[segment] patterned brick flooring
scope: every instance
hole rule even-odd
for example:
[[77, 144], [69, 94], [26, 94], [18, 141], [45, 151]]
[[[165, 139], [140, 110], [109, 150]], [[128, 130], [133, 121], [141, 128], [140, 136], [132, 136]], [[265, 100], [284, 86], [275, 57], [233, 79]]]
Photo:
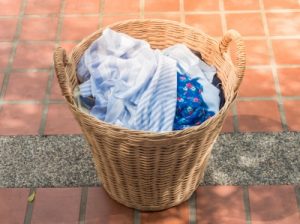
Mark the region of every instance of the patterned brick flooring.
[[[114, 224], [136, 224], [140, 223], [145, 224], [186, 224], [190, 223], [207, 224], [247, 224], [251, 223], [256, 224], [295, 224], [300, 222], [299, 210], [300, 188], [286, 185], [280, 186], [253, 186], [249, 187], [229, 186], [215, 186], [199, 187], [195, 194], [187, 201], [178, 206], [159, 212], [143, 212], [128, 208], [113, 201], [106, 193], [102, 187], [84, 188], [49, 188], [27, 189], [22, 188], [18, 189], [0, 189], [0, 212], [1, 222], [6, 224], [15, 223], [31, 223], [35, 224], [46, 223], [52, 224], [57, 223]], [[35, 194], [35, 198], [33, 202], [28, 202], [27, 198], [34, 190]]]
[[[223, 132], [263, 132], [300, 131], [300, 0], [112, 0], [0, 0], [0, 135], [39, 135], [77, 134], [82, 133], [67, 108], [61, 96], [54, 74], [52, 58], [53, 51], [56, 46], [62, 46], [69, 52], [82, 38], [99, 28], [120, 20], [139, 18], [160, 18], [173, 20], [192, 25], [214, 37], [220, 39], [227, 29], [235, 28], [245, 37], [247, 60], [246, 76], [240, 90], [239, 98], [228, 117], [223, 128]], [[138, 212], [124, 207], [111, 200], [101, 188], [45, 189], [36, 189], [36, 200], [32, 203], [27, 203], [27, 198], [31, 189], [0, 189], [0, 217], [1, 223], [84, 223], [175, 223], [217, 223], [290, 224], [299, 223], [300, 191], [298, 186], [252, 186], [248, 187], [216, 186], [214, 187], [200, 187], [195, 195], [188, 202], [163, 212], [149, 213]]]

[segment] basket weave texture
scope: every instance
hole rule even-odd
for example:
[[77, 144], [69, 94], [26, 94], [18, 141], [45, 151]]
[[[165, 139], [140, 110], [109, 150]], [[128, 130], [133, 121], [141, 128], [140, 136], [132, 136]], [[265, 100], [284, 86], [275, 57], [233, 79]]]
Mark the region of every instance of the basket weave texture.
[[[191, 196], [201, 181], [214, 143], [220, 132], [227, 112], [237, 96], [237, 92], [243, 77], [245, 68], [245, 49], [244, 44], [239, 33], [233, 30], [227, 31], [223, 38], [219, 41], [192, 27], [168, 20], [148, 19], [146, 20], [128, 20], [111, 25], [110, 28], [116, 31], [122, 32], [139, 39], [143, 39], [149, 42], [152, 48], [163, 49], [177, 43], [183, 43], [192, 50], [201, 53], [203, 60], [217, 68], [217, 73], [222, 82], [226, 102], [220, 112], [200, 125], [183, 130], [163, 133], [159, 133], [131, 130], [103, 122], [81, 111], [75, 101], [73, 91], [78, 84], [76, 73], [76, 67], [82, 55], [92, 42], [98, 38], [102, 33], [101, 29], [81, 41], [73, 50], [68, 57], [61, 47], [55, 50], [54, 57], [55, 69], [63, 95], [80, 126], [91, 148], [96, 169], [100, 180], [107, 193], [115, 200], [124, 205], [141, 210], [153, 211], [165, 209], [180, 204]], [[236, 57], [235, 63], [232, 63], [227, 51], [230, 42], [235, 43]]]

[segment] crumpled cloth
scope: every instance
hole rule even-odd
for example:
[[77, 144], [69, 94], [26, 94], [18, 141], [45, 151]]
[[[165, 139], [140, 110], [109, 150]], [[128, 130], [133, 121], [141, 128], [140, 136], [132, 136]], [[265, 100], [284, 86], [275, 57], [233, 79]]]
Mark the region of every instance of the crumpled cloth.
[[110, 123], [126, 127], [131, 129], [157, 132], [164, 131], [171, 131], [175, 115], [176, 101], [176, 88], [177, 84], [176, 71], [176, 61], [164, 55], [158, 50], [152, 50], [147, 42], [133, 38], [125, 34], [119, 33], [107, 28], [99, 38], [93, 42], [83, 55], [77, 67], [77, 71], [78, 79], [83, 83], [79, 86], [82, 97], [94, 96], [95, 100], [95, 104], [91, 109], [90, 113], [97, 118]]
[[[177, 130], [199, 124], [219, 111], [220, 100], [219, 96], [220, 92], [212, 83], [216, 72], [216, 68], [208, 65], [183, 44], [177, 44], [162, 51], [158, 50], [153, 50], [147, 42], [133, 38], [125, 34], [116, 32], [108, 28], [106, 28], [98, 39], [93, 42], [83, 55], [77, 67], [77, 75], [80, 82], [80, 100], [84, 106], [89, 109], [91, 114], [101, 120], [131, 129], [158, 132]], [[206, 110], [205, 116], [200, 113], [194, 116], [193, 123], [187, 118], [183, 123], [183, 116], [189, 116], [185, 113], [178, 114], [178, 107], [184, 109], [182, 104], [178, 101], [179, 98], [184, 99], [184, 95], [178, 91], [180, 84], [176, 82], [179, 76], [185, 76], [187, 80], [194, 83], [194, 87], [199, 89], [197, 98], [201, 100], [201, 108]], [[181, 86], [182, 93], [189, 93]], [[197, 104], [193, 104], [195, 108]]]

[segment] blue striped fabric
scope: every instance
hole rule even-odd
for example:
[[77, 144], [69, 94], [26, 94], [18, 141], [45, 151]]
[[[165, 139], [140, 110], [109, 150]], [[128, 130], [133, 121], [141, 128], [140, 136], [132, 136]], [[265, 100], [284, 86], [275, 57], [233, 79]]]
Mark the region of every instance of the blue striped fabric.
[[82, 96], [88, 96], [92, 95], [95, 99], [95, 105], [91, 110], [91, 114], [100, 119], [110, 123], [137, 130], [143, 130], [159, 132], [172, 130], [176, 108], [177, 90], [176, 61], [164, 55], [159, 50], [153, 51], [147, 42], [135, 39], [126, 35], [109, 29], [105, 29], [101, 37], [94, 41], [90, 47], [86, 50], [79, 63], [77, 69], [78, 78], [82, 83], [79, 87]]

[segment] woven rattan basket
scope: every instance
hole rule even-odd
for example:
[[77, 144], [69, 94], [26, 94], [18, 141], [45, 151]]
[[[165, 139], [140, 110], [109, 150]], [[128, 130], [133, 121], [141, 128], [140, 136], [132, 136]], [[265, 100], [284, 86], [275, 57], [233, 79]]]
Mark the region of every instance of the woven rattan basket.
[[[225, 104], [218, 114], [209, 119], [199, 126], [192, 127], [184, 130], [164, 133], [155, 133], [130, 130], [103, 122], [81, 111], [76, 104], [73, 94], [73, 90], [78, 84], [76, 73], [76, 66], [81, 56], [91, 43], [101, 35], [102, 30], [93, 33], [78, 44], [68, 57], [62, 48], [57, 48], [54, 54], [55, 69], [63, 95], [80, 126], [86, 139], [91, 147], [94, 161], [98, 175], [104, 188], [113, 199], [124, 205], [138, 209], [152, 211], [165, 209], [176, 205], [188, 199], [198, 186], [203, 176], [213, 145], [221, 130], [224, 119], [228, 110], [235, 99], [244, 74], [245, 64], [245, 48], [240, 36], [236, 31], [231, 30], [226, 33], [220, 42], [200, 31], [192, 27], [172, 21], [149, 19], [145, 20], [130, 20], [114, 24], [110, 26], [113, 30], [125, 33], [133, 37], [146, 40], [151, 44], [152, 48], [162, 49], [177, 43], [183, 43], [191, 49], [200, 53], [207, 63], [216, 66], [219, 78], [221, 79], [226, 100]], [[236, 60], [234, 66], [227, 52], [230, 41], [236, 45]]]

